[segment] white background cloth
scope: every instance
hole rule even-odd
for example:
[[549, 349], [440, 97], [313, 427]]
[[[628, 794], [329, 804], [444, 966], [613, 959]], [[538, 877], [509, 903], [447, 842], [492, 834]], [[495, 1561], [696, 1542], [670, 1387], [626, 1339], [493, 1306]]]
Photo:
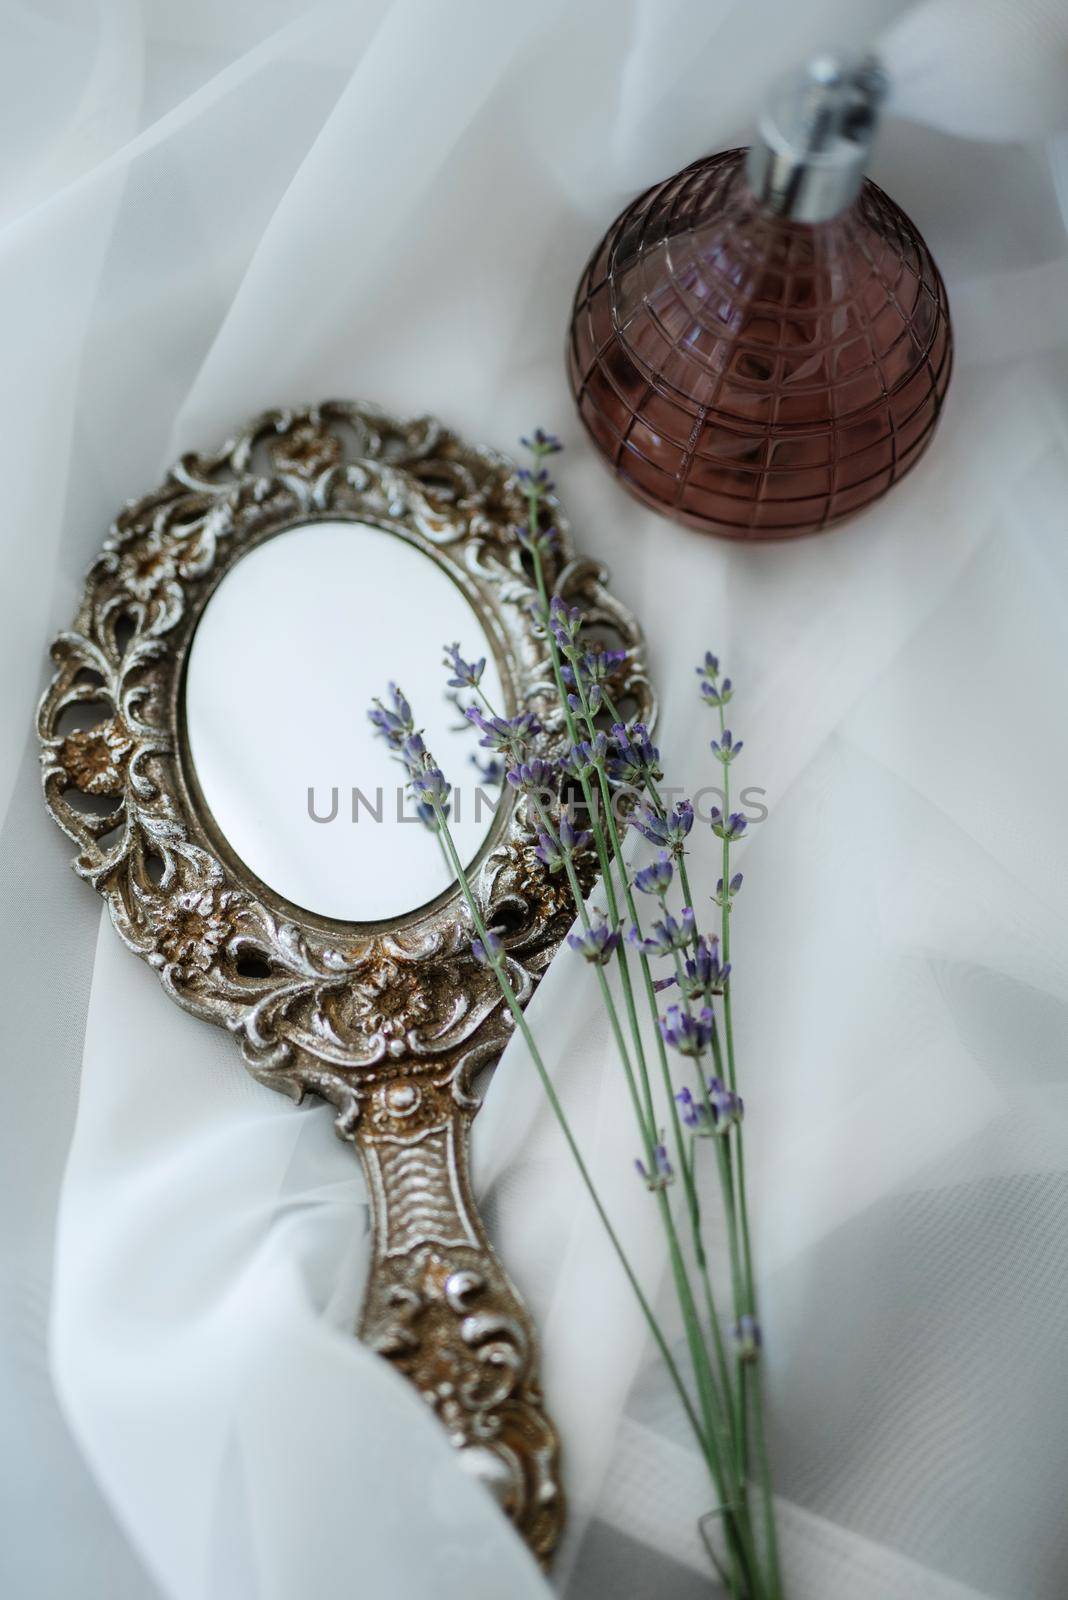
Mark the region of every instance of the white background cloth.
[[[544, 1581], [406, 1385], [351, 1338], [367, 1244], [362, 1182], [324, 1107], [293, 1108], [246, 1078], [230, 1039], [182, 1015], [117, 940], [40, 805], [31, 719], [49, 637], [72, 617], [81, 577], [120, 501], [151, 488], [179, 448], [212, 444], [262, 406], [341, 395], [424, 412], [502, 449], [538, 421], [566, 438], [558, 478], [582, 548], [604, 558], [646, 627], [664, 706], [660, 743], [673, 781], [711, 782], [691, 663], [714, 646], [738, 683], [739, 779], [767, 790], [768, 820], [751, 831], [735, 928], [736, 996], [785, 1556], [792, 1600], [1059, 1600], [1067, 1590], [1068, 982], [1065, 675], [1068, 668], [1068, 293], [1065, 8], [1052, 2], [902, 6], [893, 0], [587, 0], [501, 1], [29, 0], [0, 7], [0, 294], [4, 331], [0, 808], [6, 1101], [3, 1121], [3, 1592], [20, 1600], [75, 1594], [82, 1600], [329, 1600], [354, 1593], [483, 1600], [548, 1594]], [[866, 43], [886, 29], [904, 115], [888, 119], [872, 171], [923, 228], [949, 284], [959, 359], [940, 436], [921, 468], [858, 524], [797, 546], [750, 551], [694, 536], [637, 509], [606, 475], [575, 424], [561, 361], [571, 293], [589, 249], [630, 196], [702, 152], [742, 141], [768, 79], [817, 45]], [[476, 1178], [503, 1253], [543, 1329], [547, 1397], [565, 1435], [573, 1528], [553, 1581], [575, 1599], [708, 1593], [694, 1521], [710, 1502], [701, 1473], [519, 1049], [509, 1049], [476, 1127]], [[658, 1248], [594, 991], [562, 952], [531, 1011], [641, 1269], [652, 1279]], [[693, 864], [705, 889], [717, 874], [707, 838]]]

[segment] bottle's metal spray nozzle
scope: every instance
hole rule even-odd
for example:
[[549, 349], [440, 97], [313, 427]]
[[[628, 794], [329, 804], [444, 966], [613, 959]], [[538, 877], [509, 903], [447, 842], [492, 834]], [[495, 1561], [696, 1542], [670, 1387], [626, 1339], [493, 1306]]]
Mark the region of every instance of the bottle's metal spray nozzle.
[[746, 179], [754, 195], [773, 213], [805, 224], [826, 221], [846, 208], [859, 192], [874, 139], [880, 108], [888, 87], [886, 76], [874, 56], [856, 60], [822, 55], [780, 81], [768, 95], [746, 163]]

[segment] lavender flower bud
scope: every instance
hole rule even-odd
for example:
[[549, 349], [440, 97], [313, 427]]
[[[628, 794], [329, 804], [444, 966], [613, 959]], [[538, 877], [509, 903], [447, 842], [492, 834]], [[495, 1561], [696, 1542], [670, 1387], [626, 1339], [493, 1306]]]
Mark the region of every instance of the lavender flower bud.
[[725, 678], [717, 684], [705, 679], [700, 683], [700, 691], [703, 698], [708, 704], [714, 707], [719, 707], [727, 705], [732, 697], [732, 683], [729, 678]]
[[627, 937], [645, 956], [663, 956], [684, 948], [693, 941], [696, 932], [695, 917], [692, 907], [683, 909], [678, 920], [666, 912], [662, 920], [653, 923], [650, 934], [644, 938], [640, 928], [632, 926]]
[[550, 605], [549, 625], [561, 649], [566, 652], [572, 650], [581, 632], [584, 618], [578, 608], [569, 608], [559, 596], [553, 595]]
[[719, 953], [719, 941], [714, 937], [707, 940], [703, 935], [698, 938], [694, 947], [694, 955], [685, 962], [685, 977], [682, 987], [686, 998], [690, 1000], [707, 999], [714, 995], [722, 992], [722, 987], [730, 971], [730, 963], [721, 964]]
[[732, 1329], [732, 1336], [738, 1348], [739, 1358], [744, 1361], [751, 1362], [756, 1360], [762, 1347], [762, 1331], [756, 1319], [749, 1313], [742, 1315]]
[[399, 755], [411, 774], [415, 776], [421, 771], [427, 757], [427, 750], [421, 733], [413, 732], [405, 737], [399, 747]]
[[634, 879], [634, 886], [643, 893], [656, 895], [662, 898], [670, 887], [674, 874], [670, 856], [667, 851], [660, 851], [656, 862], [636, 872]]
[[662, 816], [646, 803], [629, 816], [629, 824], [645, 837], [658, 846], [669, 849], [676, 860], [682, 855], [683, 842], [693, 827], [694, 813], [691, 801], [682, 800], [670, 812]]
[[572, 746], [560, 765], [567, 774], [580, 780], [589, 777], [597, 767], [606, 761], [609, 745], [607, 735], [602, 731], [598, 731], [591, 740], [582, 741]]
[[417, 796], [431, 805], [444, 806], [449, 798], [449, 786], [440, 768], [431, 765], [426, 767], [413, 778], [412, 787]]
[[725, 1086], [718, 1077], [710, 1077], [707, 1081], [708, 1096], [715, 1121], [717, 1133], [727, 1134], [732, 1126], [741, 1122], [744, 1115], [744, 1104], [742, 1099]]
[[565, 864], [565, 856], [561, 851], [556, 840], [547, 832], [541, 831], [538, 836], [540, 841], [534, 850], [534, 854], [548, 869], [550, 873], [554, 873], [562, 869]]
[[727, 729], [722, 733], [719, 741], [713, 739], [710, 744], [711, 751], [725, 767], [734, 760], [744, 747], [744, 742], [740, 740], [734, 741], [731, 731]]
[[635, 1169], [651, 1191], [656, 1191], [667, 1187], [674, 1180], [674, 1173], [665, 1146], [661, 1143], [656, 1146], [653, 1153], [653, 1172], [648, 1171], [642, 1159], [635, 1159]]
[[576, 658], [574, 665], [566, 664], [562, 667], [562, 675], [566, 683], [574, 686], [599, 684], [608, 680], [619, 666], [628, 660], [629, 651], [623, 650], [609, 650], [597, 644], [590, 649], [580, 658]]
[[594, 714], [600, 709], [603, 701], [603, 694], [599, 684], [588, 684], [582, 693], [569, 693], [567, 697], [569, 707], [577, 716], [584, 716]]
[[533, 432], [531, 436], [521, 438], [519, 442], [525, 449], [538, 456], [547, 455], [561, 452], [564, 448], [558, 437], [538, 427]]
[[668, 1008], [667, 1013], [659, 1019], [659, 1028], [665, 1043], [683, 1055], [697, 1058], [709, 1048], [713, 1033], [714, 1020], [711, 1008], [706, 1006], [696, 1015], [676, 1005]]
[[713, 683], [718, 678], [720, 667], [719, 660], [711, 651], [705, 653], [703, 663], [694, 668], [697, 675]]
[[591, 963], [602, 965], [606, 964], [620, 944], [620, 935], [618, 930], [611, 927], [602, 920], [579, 932], [568, 933], [568, 945]]
[[689, 1087], [683, 1087], [674, 1097], [680, 1107], [680, 1114], [683, 1124], [699, 1135], [709, 1133], [709, 1124], [708, 1113], [704, 1105], [696, 1101]]
[[731, 843], [742, 836], [748, 825], [747, 820], [740, 812], [731, 813], [725, 820], [719, 808], [713, 808], [710, 815], [712, 830], [716, 836]]
[[487, 662], [484, 657], [476, 662], [466, 662], [460, 655], [460, 648], [458, 642], [451, 645], [443, 647], [445, 651], [444, 664], [451, 669], [453, 676], [448, 679], [448, 687], [458, 689], [466, 687], [474, 688], [480, 683]]
[[498, 935], [491, 930], [487, 930], [485, 941], [475, 937], [471, 942], [471, 953], [479, 964], [485, 966], [491, 966], [502, 958], [504, 953], [504, 947]]
[[536, 758], [528, 762], [522, 762], [506, 773], [507, 782], [514, 788], [527, 792], [534, 792], [540, 795], [553, 792], [558, 779], [559, 769], [556, 762], [540, 758]]
[[611, 678], [619, 667], [626, 663], [630, 653], [625, 649], [612, 650], [596, 644], [586, 655], [584, 665], [588, 677], [595, 682], [604, 682]]
[[729, 902], [739, 891], [743, 882], [743, 875], [739, 872], [733, 875], [729, 881], [726, 896], [724, 896], [724, 884], [722, 878], [717, 881], [716, 894], [712, 897], [714, 901], [721, 906]]
[[547, 831], [539, 832], [539, 843], [535, 848], [535, 855], [553, 872], [560, 870], [571, 858], [587, 849], [592, 841], [592, 834], [575, 828], [568, 817], [564, 814], [559, 821], [557, 838]]
[[566, 815], [561, 818], [558, 830], [560, 845], [566, 855], [571, 856], [579, 853], [588, 848], [592, 841], [592, 833], [576, 829]]
[[368, 712], [368, 716], [378, 733], [395, 749], [399, 749], [406, 737], [414, 731], [414, 724], [410, 705], [395, 682], [388, 685], [392, 704], [391, 710], [384, 706], [381, 700], [376, 698]]
[[478, 706], [473, 705], [466, 708], [465, 716], [480, 730], [483, 736], [479, 742], [481, 746], [515, 757], [519, 755], [527, 743], [541, 731], [541, 725], [532, 713], [521, 713], [510, 719], [486, 716]]
[[589, 741], [583, 741], [570, 747], [566, 756], [562, 759], [561, 766], [564, 773], [579, 780], [589, 777], [594, 772], [593, 750]]
[[515, 529], [517, 540], [521, 547], [545, 560], [554, 555], [559, 543], [559, 532], [553, 525], [545, 529], [537, 528], [532, 532], [528, 525], [519, 524]]
[[648, 781], [657, 781], [663, 776], [659, 764], [659, 752], [650, 739], [647, 728], [639, 721], [631, 725], [615, 724], [611, 730], [615, 753], [608, 765], [608, 773], [613, 782], [641, 787]]
[[519, 468], [516, 474], [517, 479], [522, 489], [530, 498], [535, 499], [548, 495], [554, 492], [556, 486], [544, 468], [538, 468], [534, 470]]

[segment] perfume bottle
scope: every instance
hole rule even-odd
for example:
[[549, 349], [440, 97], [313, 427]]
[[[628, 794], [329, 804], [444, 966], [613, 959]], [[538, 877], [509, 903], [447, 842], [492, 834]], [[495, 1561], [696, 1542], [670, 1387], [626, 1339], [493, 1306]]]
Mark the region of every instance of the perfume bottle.
[[821, 530], [871, 504], [912, 468], [931, 440], [952, 370], [952, 339], [946, 291], [929, 250], [911, 220], [863, 173], [887, 83], [876, 62], [822, 58], [780, 83], [768, 99], [753, 146], [706, 157], [645, 193], [621, 214], [595, 251], [578, 286], [569, 336], [568, 375], [581, 418], [625, 487], [653, 508], [695, 528], [750, 541], [783, 538]]

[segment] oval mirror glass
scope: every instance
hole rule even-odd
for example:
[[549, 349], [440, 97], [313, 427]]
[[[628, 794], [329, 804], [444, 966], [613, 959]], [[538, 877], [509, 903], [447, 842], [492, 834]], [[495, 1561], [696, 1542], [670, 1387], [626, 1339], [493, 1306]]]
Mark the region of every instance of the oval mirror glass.
[[400, 918], [433, 900], [453, 883], [435, 836], [419, 822], [404, 788], [404, 772], [367, 720], [367, 708], [395, 677], [409, 697], [430, 747], [454, 787], [451, 827], [465, 862], [475, 858], [491, 826], [498, 790], [482, 780], [473, 762], [479, 738], [448, 697], [442, 645], [457, 639], [466, 658], [487, 658], [483, 686], [496, 708], [503, 700], [497, 665], [481, 624], [465, 595], [437, 563], [396, 535], [364, 523], [338, 520], [302, 524], [265, 541], [236, 563], [208, 601], [192, 641], [184, 692], [185, 725], [194, 774], [207, 807], [231, 850], [264, 884], [295, 906], [325, 918], [358, 923]]

